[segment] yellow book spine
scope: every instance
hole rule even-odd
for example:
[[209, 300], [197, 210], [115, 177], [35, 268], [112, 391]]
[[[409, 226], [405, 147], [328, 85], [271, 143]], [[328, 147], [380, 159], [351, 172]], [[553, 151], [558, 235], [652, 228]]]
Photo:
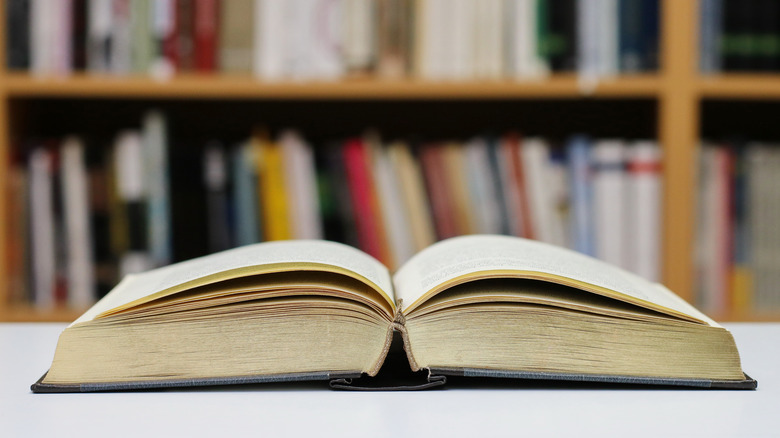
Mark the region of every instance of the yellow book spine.
[[261, 201], [261, 209], [264, 236], [266, 240], [285, 240], [290, 238], [290, 231], [287, 204], [282, 155], [279, 145], [272, 143], [260, 135], [256, 135], [254, 140], [259, 152], [258, 157], [259, 192]]
[[745, 314], [750, 312], [752, 305], [752, 294], [753, 288], [751, 271], [748, 267], [736, 265], [732, 269], [730, 279], [730, 288], [732, 292], [731, 303], [733, 312], [739, 314]]

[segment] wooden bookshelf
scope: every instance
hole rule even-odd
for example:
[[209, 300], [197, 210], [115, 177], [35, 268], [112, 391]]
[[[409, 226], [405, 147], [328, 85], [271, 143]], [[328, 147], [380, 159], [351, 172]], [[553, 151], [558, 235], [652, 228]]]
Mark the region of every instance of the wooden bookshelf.
[[[389, 80], [360, 77], [330, 82], [261, 82], [248, 76], [190, 75], [161, 80], [145, 77], [106, 77], [81, 74], [67, 77], [38, 77], [6, 71], [0, 66], [0, 187], [5, 187], [5, 169], [9, 167], [10, 142], [12, 123], [11, 102], [45, 99], [178, 100], [289, 100], [395, 100], [557, 100], [618, 99], [649, 100], [657, 102], [657, 139], [664, 146], [663, 281], [667, 286], [687, 300], [692, 301], [694, 290], [693, 248], [696, 188], [695, 171], [695, 154], [700, 135], [700, 108], [703, 99], [780, 99], [780, 75], [733, 75], [701, 76], [697, 69], [697, 1], [662, 0], [660, 48], [662, 67], [658, 74], [606, 78], [594, 83], [585, 83], [574, 75], [557, 75], [541, 80], [516, 81], [438, 82], [411, 79]], [[71, 321], [82, 312], [63, 309], [44, 311], [25, 306], [11, 306], [3, 299], [8, 293], [5, 252], [0, 250], [0, 321]], [[720, 320], [780, 320], [780, 314], [735, 314], [717, 315]], [[6, 248], [6, 191], [0, 191], [0, 248]], [[0, 6], [0, 59], [4, 59], [4, 9]]]
[[158, 80], [147, 77], [115, 77], [79, 75], [65, 78], [45, 78], [16, 73], [6, 75], [3, 87], [10, 98], [62, 97], [150, 99], [154, 98], [201, 99], [369, 99], [504, 99], [606, 97], [613, 98], [656, 98], [661, 90], [661, 82], [657, 75], [641, 75], [624, 77], [608, 78], [593, 84], [582, 83], [575, 75], [559, 75], [547, 79], [520, 81], [441, 82], [418, 80], [386, 80], [367, 78], [358, 78], [327, 82], [264, 82], [245, 76], [193, 75]]
[[724, 99], [757, 100], [775, 100], [780, 99], [780, 75], [764, 74], [730, 74], [726, 75], [716, 75], [699, 77], [696, 83], [696, 91], [701, 98]]

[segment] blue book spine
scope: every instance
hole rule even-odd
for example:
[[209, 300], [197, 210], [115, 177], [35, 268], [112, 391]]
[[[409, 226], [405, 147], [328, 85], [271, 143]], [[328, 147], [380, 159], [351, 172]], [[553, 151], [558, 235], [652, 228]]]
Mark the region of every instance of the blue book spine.
[[700, 68], [702, 73], [716, 73], [722, 70], [721, 53], [719, 49], [722, 33], [722, 0], [701, 0], [700, 5]]
[[570, 221], [570, 235], [573, 249], [587, 255], [595, 256], [595, 250], [593, 218], [592, 189], [591, 175], [590, 140], [585, 136], [575, 136], [567, 143], [566, 150], [569, 167], [569, 175], [571, 200]]
[[641, 0], [641, 33], [640, 41], [642, 57], [642, 71], [653, 71], [658, 69], [659, 63], [659, 22], [660, 6], [658, 0]]
[[257, 178], [254, 152], [250, 144], [238, 145], [233, 149], [231, 158], [233, 170], [234, 206], [234, 241], [236, 246], [248, 245], [260, 241], [260, 218], [257, 206]]
[[508, 209], [505, 203], [504, 190], [503, 184], [501, 178], [501, 171], [500, 140], [495, 137], [488, 138], [488, 153], [494, 188], [496, 194], [497, 204], [500, 220], [500, 233], [506, 235], [511, 235], [511, 229], [509, 219], [509, 214]]
[[642, 39], [643, 35], [642, 28], [642, 0], [619, 0], [619, 41], [620, 72], [635, 72], [643, 70]]

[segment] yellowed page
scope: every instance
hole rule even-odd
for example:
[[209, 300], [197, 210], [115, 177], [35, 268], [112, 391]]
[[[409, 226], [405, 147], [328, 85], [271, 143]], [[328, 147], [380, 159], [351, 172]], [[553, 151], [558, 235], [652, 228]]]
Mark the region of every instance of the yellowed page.
[[403, 299], [403, 312], [407, 315], [425, 300], [448, 287], [478, 278], [505, 277], [532, 278], [550, 281], [575, 287], [619, 299], [655, 310], [714, 324], [709, 318], [666, 289], [621, 269], [582, 254], [540, 242], [515, 237], [491, 235], [475, 235], [452, 238], [438, 243], [419, 253], [400, 268], [393, 278], [396, 298]]
[[279, 272], [301, 270], [319, 270], [341, 273], [358, 279], [379, 291], [394, 310], [394, 299], [390, 275], [386, 267], [370, 256], [350, 246], [328, 241], [295, 240], [254, 244], [190, 260], [165, 267], [126, 277], [108, 294], [78, 319], [73, 324], [88, 321], [109, 310], [136, 305], [193, 287], [248, 275], [254, 275], [267, 272]]

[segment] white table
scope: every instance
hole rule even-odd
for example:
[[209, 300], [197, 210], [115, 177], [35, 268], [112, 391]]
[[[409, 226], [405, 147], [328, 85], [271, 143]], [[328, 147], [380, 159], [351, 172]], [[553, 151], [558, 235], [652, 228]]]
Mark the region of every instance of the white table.
[[600, 436], [780, 436], [780, 324], [729, 324], [741, 353], [744, 370], [759, 381], [759, 389], [754, 391], [639, 389], [610, 389], [606, 387], [538, 387], [503, 389], [455, 389], [405, 393], [358, 393], [329, 391], [325, 383], [240, 387], [152, 392], [72, 394], [32, 394], [28, 387], [49, 367], [62, 324], [0, 324], [0, 436], [99, 436], [105, 438], [116, 436], [242, 436], [329, 435], [373, 437], [438, 436], [536, 436], [543, 435]]

